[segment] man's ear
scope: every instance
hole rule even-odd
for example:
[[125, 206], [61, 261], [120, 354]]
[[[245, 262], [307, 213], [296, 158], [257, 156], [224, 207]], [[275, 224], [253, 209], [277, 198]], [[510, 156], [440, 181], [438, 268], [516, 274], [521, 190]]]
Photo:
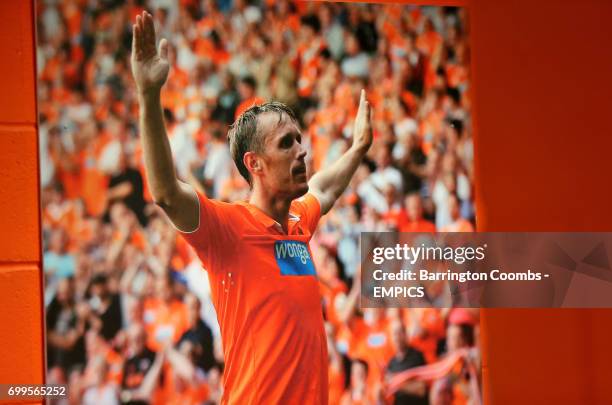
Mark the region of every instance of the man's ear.
[[262, 168], [261, 162], [259, 157], [256, 153], [252, 152], [246, 152], [243, 158], [243, 162], [245, 166], [250, 173], [257, 174], [261, 172]]

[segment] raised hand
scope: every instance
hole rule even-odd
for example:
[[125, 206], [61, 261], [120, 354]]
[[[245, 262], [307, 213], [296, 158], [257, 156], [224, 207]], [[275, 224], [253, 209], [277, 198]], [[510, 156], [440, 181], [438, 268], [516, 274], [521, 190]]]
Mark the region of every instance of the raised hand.
[[144, 94], [155, 92], [159, 92], [166, 80], [169, 72], [168, 49], [168, 42], [164, 39], [160, 40], [159, 50], [156, 49], [156, 43], [154, 23], [151, 14], [144, 12], [136, 17], [136, 22], [133, 26], [132, 53], [131, 59], [132, 71], [139, 93]]
[[367, 151], [371, 145], [373, 140], [371, 121], [371, 110], [370, 105], [366, 98], [365, 90], [361, 89], [360, 101], [357, 114], [355, 120], [353, 134], [353, 146]]

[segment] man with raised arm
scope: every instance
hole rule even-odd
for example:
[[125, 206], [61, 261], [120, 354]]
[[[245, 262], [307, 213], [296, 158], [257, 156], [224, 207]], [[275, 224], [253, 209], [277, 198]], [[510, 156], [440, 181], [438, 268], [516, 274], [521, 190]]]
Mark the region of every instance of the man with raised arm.
[[160, 91], [167, 78], [169, 69], [167, 41], [162, 39], [157, 50], [152, 16], [145, 12], [137, 18], [133, 31], [132, 70], [136, 82], [140, 106], [140, 128], [149, 187], [154, 200], [165, 212], [175, 226], [194, 248], [208, 272], [212, 296], [221, 330], [225, 362], [223, 404], [327, 404], [327, 351], [320, 296], [313, 262], [308, 244], [321, 215], [327, 213], [344, 190], [372, 142], [369, 105], [363, 90], [354, 127], [353, 143], [350, 149], [332, 165], [318, 172], [308, 182], [301, 132], [293, 112], [284, 104], [273, 102], [251, 107], [240, 115], [229, 131], [230, 149], [237, 168], [251, 186], [252, 192], [248, 202], [226, 203], [208, 199], [177, 179], [164, 126], [160, 101]]

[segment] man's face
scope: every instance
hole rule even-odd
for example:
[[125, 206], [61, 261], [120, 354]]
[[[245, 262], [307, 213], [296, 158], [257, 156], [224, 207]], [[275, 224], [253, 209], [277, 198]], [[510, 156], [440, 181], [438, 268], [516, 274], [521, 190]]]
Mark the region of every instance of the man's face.
[[383, 191], [385, 199], [389, 207], [391, 207], [394, 203], [396, 199], [396, 191], [395, 187], [391, 184], [386, 184], [383, 190]]
[[189, 294], [184, 297], [184, 303], [187, 309], [188, 320], [192, 326], [196, 324], [199, 319], [200, 315], [200, 305], [198, 299], [193, 295]]
[[346, 51], [348, 55], [356, 55], [359, 51], [359, 44], [356, 39], [354, 35], [350, 34], [346, 37], [345, 47], [346, 45]]
[[391, 162], [389, 151], [386, 147], [380, 147], [377, 152], [376, 158], [376, 162], [379, 167], [382, 168], [386, 168]]
[[107, 294], [107, 288], [105, 284], [103, 283], [97, 283], [91, 286], [91, 295], [99, 298], [102, 299], [106, 298]]
[[242, 82], [240, 82], [238, 86], [238, 91], [242, 100], [244, 100], [248, 99], [252, 97], [254, 93], [254, 89], [247, 84]]
[[263, 153], [258, 154], [261, 166], [260, 171], [256, 173], [263, 187], [271, 193], [280, 197], [287, 197], [294, 199], [303, 195], [308, 191], [307, 174], [305, 161], [306, 151], [302, 144], [302, 136], [297, 124], [284, 114], [283, 114], [279, 123], [279, 113], [263, 113], [258, 118], [258, 131], [262, 131], [264, 138]]
[[406, 200], [407, 212], [408, 216], [411, 221], [419, 221], [422, 217], [422, 208], [421, 201], [419, 197], [414, 195], [407, 197]]
[[72, 286], [69, 279], [63, 279], [59, 282], [56, 296], [59, 303], [65, 304], [69, 303], [70, 299], [72, 296]]
[[457, 325], [449, 325], [447, 329], [447, 351], [451, 352], [455, 351], [461, 348], [466, 346], [461, 332], [461, 327]]
[[310, 41], [314, 38], [315, 34], [313, 29], [309, 26], [303, 24], [300, 28], [300, 32], [302, 40], [306, 42]]

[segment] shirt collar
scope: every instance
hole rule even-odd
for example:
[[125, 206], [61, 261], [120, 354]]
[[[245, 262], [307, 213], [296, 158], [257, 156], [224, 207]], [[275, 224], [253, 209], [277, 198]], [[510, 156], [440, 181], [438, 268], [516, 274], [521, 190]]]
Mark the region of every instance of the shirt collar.
[[[281, 225], [276, 221], [270, 217], [259, 208], [245, 201], [238, 202], [245, 207], [253, 216], [256, 220], [269, 229], [271, 228], [283, 233], [285, 233]], [[290, 234], [293, 227], [300, 219], [300, 216], [293, 213], [289, 212], [288, 234]]]

